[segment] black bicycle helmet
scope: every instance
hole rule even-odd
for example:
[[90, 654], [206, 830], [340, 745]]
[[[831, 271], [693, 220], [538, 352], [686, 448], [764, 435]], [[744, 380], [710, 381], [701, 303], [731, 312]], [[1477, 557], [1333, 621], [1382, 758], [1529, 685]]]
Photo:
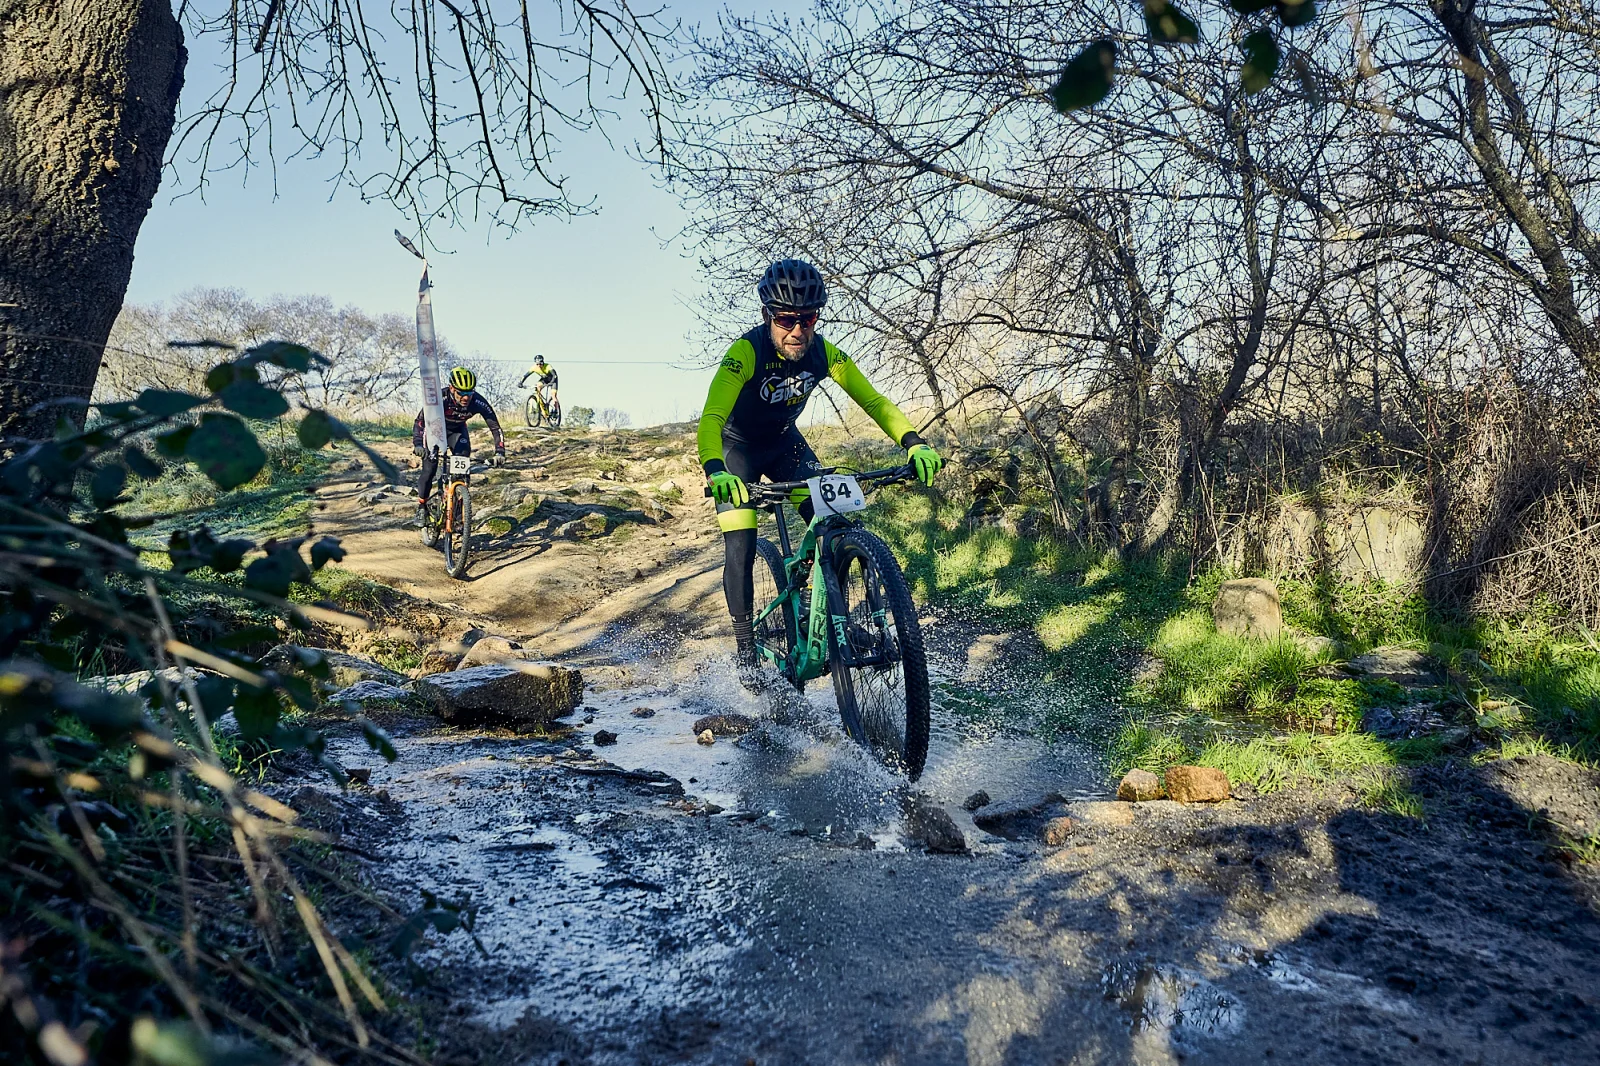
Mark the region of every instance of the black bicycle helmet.
[[764, 307], [769, 309], [803, 311], [820, 309], [825, 305], [827, 297], [824, 281], [814, 266], [802, 260], [785, 259], [773, 263], [766, 270], [757, 287], [757, 293]]

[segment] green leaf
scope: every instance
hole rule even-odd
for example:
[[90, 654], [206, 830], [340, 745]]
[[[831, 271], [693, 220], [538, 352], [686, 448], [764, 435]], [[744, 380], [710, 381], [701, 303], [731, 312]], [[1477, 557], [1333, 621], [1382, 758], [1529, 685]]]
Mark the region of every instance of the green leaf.
[[385, 730], [365, 718], [360, 718], [358, 721], [364, 737], [371, 749], [379, 753], [388, 763], [397, 760], [397, 753], [392, 740]]
[[184, 392], [158, 389], [144, 389], [133, 402], [138, 409], [149, 415], [160, 417], [168, 417], [190, 410], [207, 402], [206, 398]]
[[163, 468], [154, 461], [141, 449], [135, 446], [130, 446], [123, 452], [123, 458], [129, 470], [138, 477], [147, 480], [154, 480], [160, 477]]
[[157, 436], [156, 441], [157, 452], [169, 458], [179, 458], [184, 457], [188, 443], [196, 428], [192, 425], [182, 426]]
[[1246, 58], [1241, 70], [1241, 81], [1247, 93], [1253, 94], [1261, 91], [1270, 85], [1280, 65], [1281, 55], [1277, 44], [1271, 32], [1262, 28], [1253, 32], [1245, 37], [1240, 46]]
[[255, 436], [243, 422], [233, 416], [208, 411], [190, 436], [184, 449], [185, 456], [194, 461], [219, 488], [229, 490], [246, 483], [256, 476], [265, 465], [266, 457]]
[[303, 345], [282, 341], [269, 341], [246, 350], [238, 361], [251, 365], [266, 362], [292, 372], [306, 372], [313, 365], [328, 365], [330, 361], [325, 357]]
[[311, 575], [298, 551], [298, 542], [279, 544], [269, 541], [266, 546], [267, 555], [250, 563], [245, 569], [245, 586], [282, 598], [287, 596], [291, 584], [297, 581], [309, 583]]
[[258, 739], [271, 735], [278, 723], [283, 709], [276, 690], [269, 688], [258, 688], [243, 686], [236, 696], [233, 709], [242, 734], [248, 739]]
[[346, 555], [337, 538], [330, 536], [324, 536], [314, 543], [311, 548], [311, 565], [313, 570], [321, 570], [327, 563], [342, 561]]
[[1317, 10], [1314, 0], [1299, 0], [1299, 2], [1286, 2], [1286, 0], [1277, 0], [1276, 5], [1280, 21], [1285, 27], [1292, 28], [1303, 26], [1313, 21], [1317, 15]]
[[1162, 0], [1146, 0], [1144, 13], [1147, 32], [1152, 41], [1159, 44], [1192, 44], [1199, 42], [1199, 29], [1195, 22], [1175, 6]]
[[218, 394], [231, 385], [241, 382], [255, 383], [259, 381], [259, 375], [254, 366], [238, 360], [221, 363], [215, 366], [208, 372], [204, 380], [208, 390], [214, 394]]
[[132, 402], [123, 401], [119, 402], [102, 403], [96, 406], [102, 418], [114, 422], [124, 422], [132, 420], [138, 413], [135, 406]]
[[332, 419], [324, 412], [319, 410], [307, 410], [302, 418], [297, 428], [297, 434], [300, 444], [308, 450], [317, 450], [327, 445], [333, 437]]
[[1092, 106], [1105, 98], [1111, 90], [1115, 69], [1116, 45], [1108, 40], [1097, 40], [1089, 44], [1065, 66], [1049, 94], [1054, 108], [1063, 114]]
[[226, 408], [247, 418], [259, 420], [269, 420], [279, 418], [289, 410], [288, 401], [275, 389], [250, 381], [239, 380], [228, 385], [218, 393], [218, 397]]
[[127, 470], [120, 465], [109, 464], [99, 468], [94, 475], [90, 484], [91, 495], [96, 505], [102, 507], [108, 506], [117, 500], [127, 483]]

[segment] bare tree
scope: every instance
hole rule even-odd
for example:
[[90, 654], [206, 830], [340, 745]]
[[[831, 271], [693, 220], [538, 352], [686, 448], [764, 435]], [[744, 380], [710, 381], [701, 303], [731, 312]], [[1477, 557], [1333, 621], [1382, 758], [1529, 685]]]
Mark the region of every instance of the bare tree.
[[626, 412], [616, 408], [607, 407], [594, 412], [593, 423], [608, 431], [612, 431], [631, 426], [631, 416]]
[[[541, 4], [420, 0], [377, 10], [339, 0], [258, 0], [173, 6], [170, 0], [113, 0], [99, 5], [19, 0], [0, 19], [0, 344], [0, 434], [13, 437], [48, 433], [55, 412], [29, 413], [38, 401], [85, 399], [93, 392], [103, 347], [125, 293], [134, 244], [168, 158], [203, 183], [211, 172], [236, 166], [273, 168], [287, 154], [322, 159], [363, 197], [392, 199], [418, 221], [470, 221], [486, 216], [510, 225], [538, 215], [579, 213], [592, 205], [552, 164], [553, 149], [563, 133], [588, 134], [606, 115], [612, 100], [636, 90], [648, 115], [660, 116], [667, 94], [656, 46], [667, 29], [656, 12], [636, 12], [627, 0], [549, 0]], [[220, 56], [221, 86], [202, 106], [177, 115], [185, 62], [190, 53]]]

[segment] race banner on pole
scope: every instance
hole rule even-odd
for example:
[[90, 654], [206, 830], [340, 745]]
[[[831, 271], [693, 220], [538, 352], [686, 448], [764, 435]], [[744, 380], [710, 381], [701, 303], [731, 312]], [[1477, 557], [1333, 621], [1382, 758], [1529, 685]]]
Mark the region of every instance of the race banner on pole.
[[447, 449], [438, 363], [436, 337], [431, 305], [431, 286], [427, 261], [409, 240], [396, 229], [395, 238], [409, 251], [424, 261], [419, 287], [417, 313], [417, 339], [419, 376], [422, 392], [422, 407], [424, 418], [424, 447], [431, 454], [443, 454]]

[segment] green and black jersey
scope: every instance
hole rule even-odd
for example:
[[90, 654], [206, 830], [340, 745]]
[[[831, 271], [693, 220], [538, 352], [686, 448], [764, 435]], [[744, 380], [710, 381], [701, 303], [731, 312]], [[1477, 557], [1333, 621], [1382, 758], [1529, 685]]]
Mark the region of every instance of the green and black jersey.
[[795, 362], [784, 359], [773, 344], [769, 326], [763, 323], [745, 334], [731, 345], [712, 381], [698, 427], [698, 455], [707, 475], [725, 470], [723, 438], [759, 445], [776, 439], [796, 424], [811, 394], [825, 376], [833, 379], [891, 438], [905, 448], [922, 441], [899, 408], [875, 390], [849, 356], [818, 334], [805, 354]]

